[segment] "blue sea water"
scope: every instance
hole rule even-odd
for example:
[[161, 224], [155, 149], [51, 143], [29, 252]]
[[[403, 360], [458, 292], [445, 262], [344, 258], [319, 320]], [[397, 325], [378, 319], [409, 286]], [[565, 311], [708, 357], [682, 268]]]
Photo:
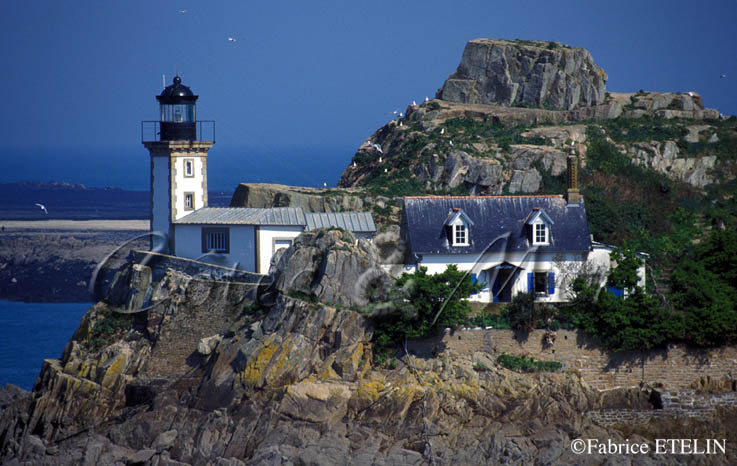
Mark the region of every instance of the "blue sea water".
[[40, 372], [44, 359], [60, 357], [66, 344], [77, 329], [83, 315], [90, 307], [92, 303], [29, 303], [0, 300], [0, 386], [11, 383], [27, 390], [31, 389]]

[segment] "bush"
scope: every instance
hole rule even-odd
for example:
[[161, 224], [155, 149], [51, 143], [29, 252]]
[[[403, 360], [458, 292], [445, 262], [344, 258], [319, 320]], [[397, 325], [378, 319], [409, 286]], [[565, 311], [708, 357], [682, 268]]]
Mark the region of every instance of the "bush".
[[510, 355], [503, 352], [497, 359], [498, 364], [507, 369], [519, 372], [524, 372], [528, 373], [544, 371], [558, 371], [562, 369], [562, 364], [556, 361], [545, 361], [537, 360], [531, 357]]
[[93, 328], [91, 329], [89, 337], [89, 345], [91, 349], [95, 351], [100, 349], [133, 327], [134, 321], [133, 315], [129, 314], [118, 313], [106, 308], [104, 308], [99, 311]]
[[428, 274], [425, 266], [413, 274], [404, 273], [396, 282], [394, 311], [373, 316], [375, 325], [374, 342], [378, 354], [385, 353], [400, 344], [407, 338], [420, 338], [439, 334], [444, 328], [458, 326], [467, 320], [467, 316], [471, 309], [466, 299], [470, 295], [481, 290], [483, 284], [471, 282], [470, 274], [458, 270], [456, 265], [449, 265], [444, 272], [437, 274]]

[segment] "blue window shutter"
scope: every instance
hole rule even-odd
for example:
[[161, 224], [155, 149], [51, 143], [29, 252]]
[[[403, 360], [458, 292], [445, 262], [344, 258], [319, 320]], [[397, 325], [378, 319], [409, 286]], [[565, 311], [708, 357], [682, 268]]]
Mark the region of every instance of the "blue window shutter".
[[549, 272], [548, 275], [548, 294], [552, 296], [555, 292], [555, 273], [553, 272]]
[[534, 274], [532, 273], [528, 273], [528, 291], [530, 292], [534, 291]]
[[473, 283], [477, 283], [477, 274], [473, 273], [471, 273], [471, 282]]

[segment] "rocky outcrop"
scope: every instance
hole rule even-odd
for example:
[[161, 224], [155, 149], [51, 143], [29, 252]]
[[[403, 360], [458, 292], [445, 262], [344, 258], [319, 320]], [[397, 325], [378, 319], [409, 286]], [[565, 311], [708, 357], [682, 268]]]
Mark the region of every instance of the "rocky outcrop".
[[361, 194], [350, 190], [323, 189], [303, 187], [298, 187], [274, 184], [248, 183], [240, 183], [234, 193], [230, 205], [232, 207], [254, 207], [258, 208], [279, 207], [300, 207], [306, 212], [325, 212], [362, 211], [364, 207]]
[[589, 52], [581, 48], [573, 48], [553, 42], [529, 41], [513, 41], [490, 39], [474, 39], [467, 44], [457, 71], [445, 82], [437, 97], [446, 101], [462, 103], [536, 107], [554, 110], [570, 110], [582, 106], [592, 106], [604, 103], [605, 99], [607, 74], [595, 64]]
[[[362, 299], [383, 299], [374, 292], [387, 285], [376, 282], [381, 272], [368, 282], [369, 296], [351, 291], [364, 274], [376, 268], [377, 253], [370, 244], [358, 242], [347, 232], [334, 230], [305, 233], [281, 256], [270, 278], [272, 285], [254, 288], [220, 277], [215, 281], [206, 274], [192, 276], [170, 270], [147, 270], [146, 266], [128, 266], [113, 283], [108, 299], [90, 309], [60, 360], [48, 360], [31, 397], [15, 399], [0, 415], [0, 463], [32, 465], [71, 464], [94, 465], [141, 464], [150, 465], [343, 464], [590, 464], [590, 457], [577, 456], [569, 449], [573, 438], [629, 439], [679, 438], [707, 430], [715, 437], [735, 441], [729, 412], [723, 411], [707, 421], [697, 419], [676, 423], [663, 419], [650, 421], [646, 437], [636, 424], [624, 431], [596, 424], [585, 413], [604, 410], [649, 408], [649, 395], [636, 387], [601, 393], [587, 385], [576, 371], [535, 375], [519, 374], [496, 366], [494, 353], [478, 352], [468, 356], [447, 351], [432, 359], [400, 354], [389, 369], [372, 365], [371, 322], [359, 309]], [[679, 456], [641, 455], [637, 464], [677, 464]], [[715, 464], [731, 464], [733, 452], [715, 459]], [[335, 296], [342, 289], [346, 297]]]
[[701, 189], [714, 182], [713, 171], [717, 161], [717, 156], [687, 157], [682, 157], [676, 142], [668, 140], [662, 143], [654, 142], [648, 142], [636, 143], [628, 147], [622, 147], [632, 158], [633, 164], [646, 166], [673, 179], [684, 182]]

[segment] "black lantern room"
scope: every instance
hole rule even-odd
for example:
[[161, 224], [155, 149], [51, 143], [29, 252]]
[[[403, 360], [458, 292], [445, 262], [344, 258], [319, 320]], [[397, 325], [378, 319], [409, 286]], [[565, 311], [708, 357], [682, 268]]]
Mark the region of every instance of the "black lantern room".
[[160, 141], [197, 140], [196, 125], [196, 105], [195, 103], [198, 98], [187, 86], [183, 85], [179, 76], [175, 76], [171, 85], [167, 86], [157, 98], [160, 104]]

